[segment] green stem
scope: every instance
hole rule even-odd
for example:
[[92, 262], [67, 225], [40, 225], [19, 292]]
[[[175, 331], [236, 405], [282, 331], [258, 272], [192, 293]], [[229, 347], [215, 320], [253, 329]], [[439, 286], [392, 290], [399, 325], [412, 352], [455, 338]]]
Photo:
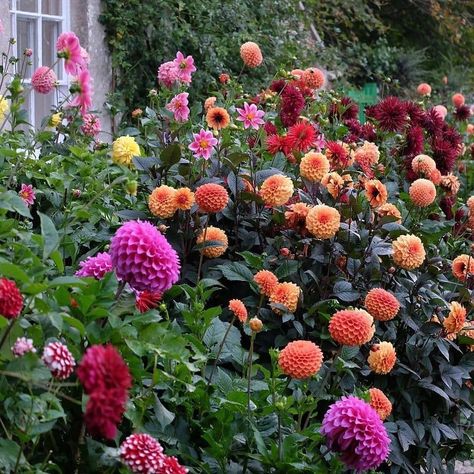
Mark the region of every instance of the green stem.
[[209, 379], [208, 380], [208, 386], [209, 386], [212, 380], [213, 375], [217, 366], [217, 364], [227, 337], [234, 323], [235, 319], [235, 315], [234, 315], [227, 329], [221, 342], [214, 362]]
[[1, 340], [0, 341], [0, 350], [1, 350], [7, 338], [16, 322], [16, 318], [11, 320], [10, 320], [9, 324], [5, 331]]
[[251, 391], [250, 393], [251, 383], [252, 366], [253, 360], [254, 342], [256, 335], [256, 333], [252, 331], [248, 360], [248, 383], [247, 387], [248, 397], [248, 414], [250, 419], [251, 409]]
[[[202, 267], [204, 254], [203, 253], [203, 249], [201, 249], [200, 253], [200, 257], [198, 266], [197, 275], [197, 280], [196, 284], [198, 284], [200, 280]], [[209, 221], [209, 215], [207, 215], [206, 222], [203, 232], [203, 244], [205, 244], [206, 240], [207, 233]]]

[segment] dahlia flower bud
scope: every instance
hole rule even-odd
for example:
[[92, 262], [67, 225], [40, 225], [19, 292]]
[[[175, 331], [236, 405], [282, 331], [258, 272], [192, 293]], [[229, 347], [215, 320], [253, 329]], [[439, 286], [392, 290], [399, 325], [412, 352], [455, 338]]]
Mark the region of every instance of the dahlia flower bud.
[[137, 196], [138, 184], [137, 180], [128, 180], [126, 184], [126, 190], [129, 195], [133, 196]]
[[260, 332], [263, 328], [263, 322], [257, 317], [253, 317], [255, 318], [250, 319], [249, 324], [251, 330], [256, 333]]

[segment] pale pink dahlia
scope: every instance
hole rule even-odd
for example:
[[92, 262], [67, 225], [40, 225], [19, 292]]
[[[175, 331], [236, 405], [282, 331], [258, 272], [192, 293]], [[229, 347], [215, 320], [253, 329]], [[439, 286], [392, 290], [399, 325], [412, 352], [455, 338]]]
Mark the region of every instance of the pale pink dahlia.
[[359, 471], [375, 469], [388, 458], [390, 439], [378, 414], [368, 403], [352, 396], [348, 396], [331, 405], [325, 415], [322, 424], [321, 433], [326, 436], [328, 448], [341, 454], [341, 459], [349, 469], [354, 469]]
[[101, 123], [99, 118], [96, 114], [88, 113], [84, 114], [82, 118], [83, 122], [81, 129], [84, 134], [88, 136], [93, 137], [99, 134], [101, 130]]
[[39, 93], [43, 94], [47, 94], [51, 92], [55, 87], [57, 82], [57, 78], [55, 72], [50, 68], [46, 66], [41, 66], [36, 69], [31, 78], [31, 83], [34, 90]]
[[79, 263], [80, 268], [75, 274], [75, 276], [80, 277], [92, 277], [98, 280], [102, 279], [105, 274], [113, 270], [111, 258], [109, 253], [104, 252], [102, 253], [98, 253], [97, 255], [89, 257], [85, 260]]
[[76, 364], [74, 359], [67, 346], [59, 342], [50, 342], [44, 349], [42, 359], [45, 364], [50, 370], [53, 376], [54, 377], [60, 379], [67, 379], [72, 373]]
[[31, 206], [34, 202], [36, 198], [36, 195], [32, 185], [27, 185], [23, 183], [20, 190], [18, 194], [23, 201], [27, 206]]
[[155, 291], [164, 292], [179, 280], [180, 263], [178, 255], [163, 235], [149, 222], [137, 220], [127, 222], [119, 228], [112, 239], [109, 251], [114, 269], [118, 278], [129, 283], [136, 291]]
[[157, 77], [160, 83], [161, 83], [168, 88], [172, 87], [174, 83], [178, 82], [178, 69], [173, 61], [169, 61], [160, 65]]
[[245, 101], [243, 108], [236, 108], [239, 115], [236, 120], [238, 121], [242, 121], [245, 129], [251, 127], [258, 131], [259, 127], [265, 123], [263, 119], [265, 113], [257, 108], [256, 104], [249, 104]]
[[144, 433], [138, 433], [128, 436], [120, 447], [120, 455], [123, 462], [131, 471], [132, 473], [155, 474], [162, 471], [161, 470], [165, 457], [163, 453], [163, 449], [159, 442], [149, 435]]
[[166, 105], [166, 109], [174, 113], [174, 119], [179, 122], [184, 122], [188, 120], [189, 116], [190, 110], [188, 106], [188, 97], [189, 95], [186, 91], [177, 95]]
[[92, 106], [92, 87], [90, 74], [87, 69], [82, 69], [79, 73], [75, 79], [71, 90], [76, 93], [70, 105], [79, 107], [83, 115], [87, 113], [88, 109]]
[[199, 158], [209, 159], [211, 155], [214, 150], [214, 146], [217, 145], [218, 141], [213, 135], [212, 132], [203, 129], [197, 134], [193, 134], [194, 141], [190, 144], [188, 148], [193, 152], [194, 157]]
[[177, 75], [180, 82], [189, 84], [191, 81], [191, 77], [192, 73], [196, 71], [196, 67], [194, 65], [194, 60], [192, 56], [185, 57], [179, 50], [173, 62], [177, 69]]
[[28, 339], [25, 337], [18, 337], [11, 349], [14, 356], [16, 357], [20, 357], [24, 355], [29, 352], [35, 353], [36, 349], [33, 345], [33, 341], [32, 339]]
[[66, 72], [72, 75], [78, 75], [81, 70], [85, 67], [85, 63], [83, 55], [82, 55], [80, 43], [78, 37], [72, 32], [64, 32], [58, 37], [56, 46], [58, 57], [65, 59], [65, 68]]

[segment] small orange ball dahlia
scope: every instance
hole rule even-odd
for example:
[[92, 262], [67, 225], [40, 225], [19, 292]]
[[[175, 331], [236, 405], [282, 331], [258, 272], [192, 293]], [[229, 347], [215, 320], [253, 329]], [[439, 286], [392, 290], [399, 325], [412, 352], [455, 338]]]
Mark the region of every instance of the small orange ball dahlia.
[[457, 108], [461, 107], [465, 102], [465, 97], [460, 93], [455, 93], [452, 97], [452, 101], [453, 105]]
[[176, 208], [182, 210], [187, 211], [185, 210], [190, 210], [195, 200], [194, 194], [188, 187], [184, 187], [176, 190], [174, 200]]
[[317, 374], [322, 366], [323, 358], [323, 354], [318, 345], [310, 341], [299, 340], [288, 343], [286, 347], [280, 352], [278, 360], [279, 366], [283, 373], [295, 379], [305, 379], [313, 376]]
[[382, 218], [386, 216], [391, 216], [396, 218], [397, 220], [394, 222], [401, 223], [401, 214], [397, 207], [394, 205], [390, 203], [386, 203], [376, 209], [376, 213]]
[[376, 144], [366, 141], [365, 141], [363, 145], [355, 150], [354, 155], [354, 159], [362, 168], [366, 167], [368, 168], [379, 162], [380, 153], [378, 148]]
[[384, 341], [378, 344], [374, 344], [371, 349], [368, 358], [368, 363], [370, 367], [375, 373], [380, 374], [386, 374], [390, 372], [393, 368], [396, 362], [396, 352], [392, 344], [392, 343]]
[[335, 236], [339, 229], [340, 225], [340, 214], [337, 209], [321, 204], [322, 205], [317, 205], [310, 209], [306, 217], [306, 227], [311, 234], [320, 239], [329, 239]]
[[241, 323], [245, 323], [247, 321], [248, 315], [247, 309], [242, 301], [238, 299], [231, 299], [228, 304], [228, 308]]
[[215, 129], [213, 130], [218, 130], [223, 129], [228, 127], [230, 123], [230, 117], [228, 112], [224, 108], [220, 107], [212, 107], [208, 109], [206, 116], [206, 121], [209, 127]]
[[458, 177], [451, 173], [447, 173], [449, 174], [442, 176], [440, 181], [440, 185], [446, 192], [447, 196], [452, 196], [456, 195], [459, 191], [460, 187], [460, 182]]
[[294, 190], [293, 181], [288, 177], [280, 174], [276, 174], [267, 178], [262, 184], [259, 193], [267, 206], [277, 206], [284, 205], [290, 198], [293, 194]]
[[364, 188], [366, 193], [366, 197], [371, 207], [375, 208], [380, 206], [386, 203], [388, 195], [387, 189], [383, 183], [378, 180], [374, 179], [375, 180], [369, 180], [364, 183]]
[[330, 195], [335, 199], [336, 199], [344, 188], [345, 183], [343, 178], [336, 172], [332, 172], [327, 174], [322, 178], [321, 183], [324, 187], [326, 187]]
[[177, 209], [175, 201], [176, 190], [174, 188], [164, 185], [162, 185], [154, 189], [150, 195], [149, 194], [148, 205], [150, 210], [153, 215], [163, 219], [170, 218], [175, 213]]
[[259, 287], [261, 293], [269, 297], [272, 293], [278, 283], [278, 279], [275, 274], [270, 271], [266, 270], [261, 270], [254, 275], [254, 280]]
[[380, 389], [376, 388], [372, 388], [368, 390], [370, 399], [369, 403], [372, 408], [377, 412], [382, 421], [384, 421], [391, 414], [392, 410], [392, 404], [385, 394]]
[[[289, 282], [285, 282], [281, 283], [277, 283], [272, 292], [269, 299], [270, 303], [274, 303], [279, 304], [285, 306], [288, 312], [293, 313], [296, 311], [299, 297], [301, 290], [299, 286], [293, 283]], [[275, 313], [281, 314], [281, 310], [277, 308], [272, 308]]]
[[373, 325], [373, 318], [367, 311], [360, 309], [348, 309], [338, 311], [332, 316], [329, 325], [329, 331], [332, 338], [339, 344], [351, 346], [360, 346], [370, 341], [374, 335], [375, 329]]
[[228, 200], [228, 193], [224, 187], [216, 183], [207, 183], [198, 187], [195, 192], [195, 200], [199, 207], [200, 211], [207, 213], [216, 213], [222, 211], [227, 206]]
[[329, 161], [323, 153], [309, 152], [301, 159], [300, 166], [300, 175], [308, 180], [312, 182], [317, 182], [321, 181], [324, 176], [329, 172], [330, 166]]
[[464, 324], [466, 320], [466, 308], [457, 302], [452, 302], [450, 305], [450, 311], [448, 315], [443, 322], [443, 326], [448, 333], [457, 333], [463, 329]]
[[427, 207], [433, 203], [436, 198], [436, 189], [434, 184], [429, 180], [421, 178], [416, 180], [410, 185], [409, 192], [410, 198], [413, 203], [414, 204], [419, 207]]
[[429, 177], [432, 171], [436, 170], [436, 163], [430, 156], [423, 154], [419, 154], [412, 159], [411, 166], [413, 171], [419, 175], [420, 174]]
[[437, 169], [435, 169], [430, 173], [429, 178], [431, 182], [433, 182], [434, 185], [439, 185], [441, 181], [442, 176], [440, 171]]
[[247, 42], [242, 44], [240, 48], [240, 55], [245, 65], [251, 68], [255, 68], [259, 66], [263, 61], [263, 56], [261, 52], [260, 48], [256, 43], [252, 42]]
[[313, 68], [307, 68], [303, 73], [301, 78], [305, 86], [311, 89], [318, 89], [322, 88], [325, 82], [325, 74], [320, 69], [311, 67]]
[[431, 90], [432, 90], [430, 85], [426, 83], [422, 83], [418, 85], [417, 90], [418, 94], [422, 96], [428, 96], [431, 94]]
[[397, 314], [400, 308], [400, 304], [395, 296], [391, 293], [381, 288], [373, 288], [367, 293], [364, 306], [374, 319], [381, 321], [388, 321], [394, 318]]
[[470, 275], [474, 274], [474, 257], [464, 254], [462, 254], [455, 258], [452, 263], [452, 273], [454, 277], [460, 281], [465, 281]]
[[423, 261], [425, 260], [426, 254], [422, 241], [416, 235], [403, 235], [399, 237], [392, 243], [393, 257], [394, 262], [400, 267], [406, 270], [412, 270], [417, 268], [422, 265]]
[[303, 227], [304, 229], [306, 222], [306, 218], [308, 213], [311, 208], [307, 204], [299, 202], [289, 206], [289, 210], [285, 212], [285, 219], [286, 225], [290, 228], [297, 230]]
[[201, 231], [197, 238], [197, 244], [202, 244], [205, 242], [215, 241], [216, 243], [211, 246], [204, 247], [200, 251], [203, 255], [209, 258], [215, 258], [219, 257], [224, 254], [227, 249], [228, 245], [228, 240], [227, 236], [223, 230], [212, 226], [210, 226], [205, 229]]

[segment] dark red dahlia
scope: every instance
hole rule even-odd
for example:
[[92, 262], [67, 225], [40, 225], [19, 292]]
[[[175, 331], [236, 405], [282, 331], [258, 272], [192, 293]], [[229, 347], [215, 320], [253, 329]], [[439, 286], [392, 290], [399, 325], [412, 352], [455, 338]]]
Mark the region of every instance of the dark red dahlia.
[[421, 126], [432, 136], [437, 134], [443, 128], [444, 121], [435, 109], [431, 109], [425, 113], [421, 121]]
[[401, 132], [407, 122], [407, 113], [406, 104], [398, 99], [397, 97], [389, 96], [384, 99], [375, 106], [371, 112], [374, 119], [376, 119], [381, 130], [393, 132]]
[[451, 143], [443, 139], [443, 137], [434, 137], [431, 143], [432, 153], [432, 157], [435, 161], [438, 169], [442, 175], [445, 175], [452, 171], [458, 154], [458, 148], [453, 147]]
[[454, 216], [453, 210], [453, 206], [455, 202], [455, 198], [451, 196], [449, 197], [443, 197], [440, 201], [440, 207], [443, 211], [445, 215], [448, 220], [452, 219]]
[[289, 85], [295, 87], [301, 92], [304, 97], [311, 97], [313, 93], [313, 89], [308, 88], [303, 80], [294, 80], [290, 82], [289, 81]]
[[265, 122], [264, 126], [263, 127], [267, 135], [271, 135], [279, 133], [278, 132], [277, 128], [273, 123], [269, 122]]
[[6, 278], [0, 278], [0, 315], [1, 315], [8, 319], [12, 319], [17, 318], [20, 314], [22, 310], [23, 306], [23, 298], [15, 282]]
[[424, 117], [425, 112], [424, 111], [419, 105], [412, 101], [407, 101], [406, 103], [405, 101], [406, 111], [412, 125], [421, 125], [422, 122]]
[[456, 108], [453, 114], [454, 118], [459, 121], [465, 121], [470, 117], [471, 113], [470, 108], [466, 105], [461, 105], [460, 107]]
[[365, 123], [362, 127], [361, 138], [367, 141], [374, 142], [375, 142], [377, 134], [374, 125], [370, 123]]
[[423, 129], [419, 126], [411, 126], [406, 132], [404, 145], [400, 148], [400, 155], [409, 157], [413, 157], [417, 155], [422, 153], [424, 149], [424, 140]]
[[288, 85], [284, 88], [281, 94], [281, 105], [280, 118], [284, 126], [288, 127], [296, 123], [301, 112], [304, 108], [305, 104], [305, 100], [301, 92], [296, 88], [292, 86]]
[[288, 131], [287, 137], [287, 141], [288, 145], [291, 150], [296, 150], [304, 153], [308, 151], [312, 146], [316, 138], [316, 130], [309, 122], [301, 121], [291, 126]]
[[280, 112], [280, 118], [282, 125], [286, 128], [287, 128], [293, 125], [298, 121], [299, 117], [299, 113], [295, 113], [294, 111], [286, 111], [282, 109]]
[[135, 305], [138, 311], [142, 313], [146, 312], [157, 307], [162, 298], [162, 293], [158, 292], [143, 291], [137, 293]]
[[451, 144], [453, 148], [458, 149], [462, 142], [462, 137], [456, 129], [444, 123], [442, 131], [442, 135], [443, 139]]
[[278, 79], [280, 80], [273, 81], [271, 85], [270, 86], [270, 90], [278, 94], [280, 93], [286, 88], [287, 84], [283, 79]]
[[340, 121], [354, 120], [358, 118], [359, 109], [358, 105], [349, 97], [342, 97], [340, 103], [333, 103], [330, 105], [329, 112], [328, 116], [331, 123], [336, 119]]

